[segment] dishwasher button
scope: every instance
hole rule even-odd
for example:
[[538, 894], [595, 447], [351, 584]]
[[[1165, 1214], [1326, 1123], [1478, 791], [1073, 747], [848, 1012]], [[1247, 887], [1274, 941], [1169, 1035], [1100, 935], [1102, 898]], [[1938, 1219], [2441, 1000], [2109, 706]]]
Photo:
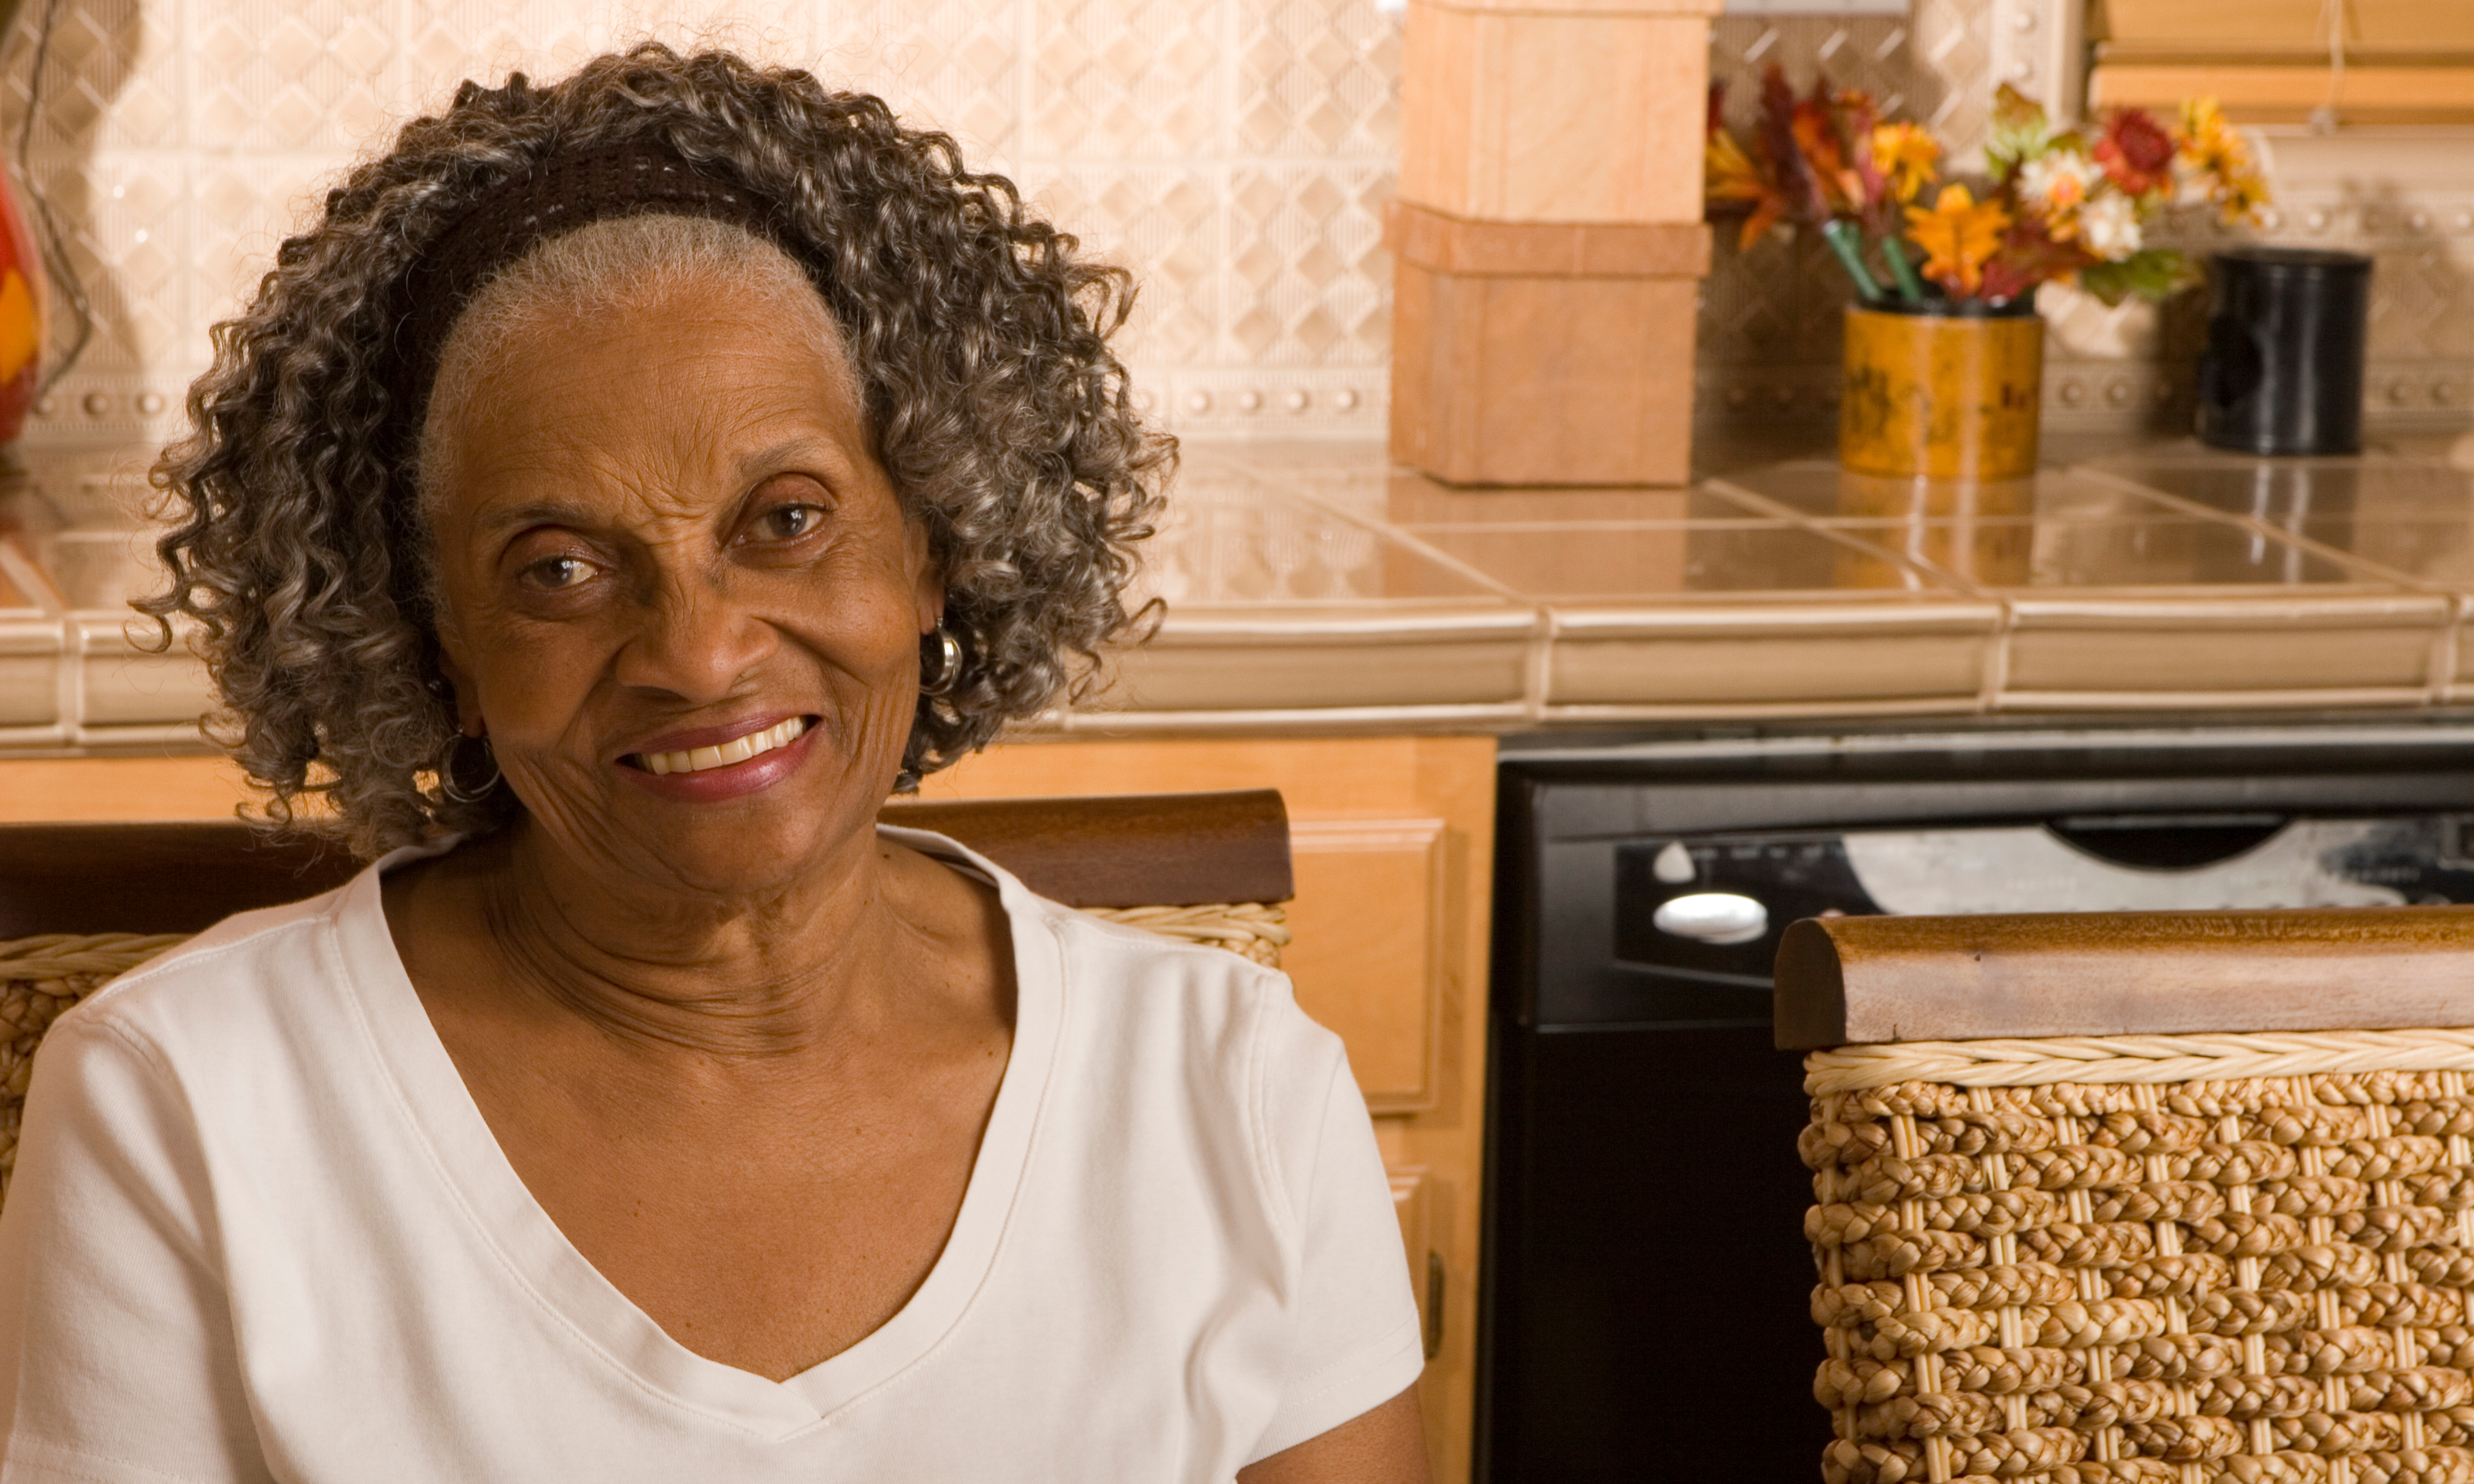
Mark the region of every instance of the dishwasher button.
[[1761, 902], [1734, 893], [1696, 893], [1674, 898], [1658, 906], [1652, 920], [1654, 926], [1668, 934], [1713, 945], [1738, 945], [1758, 941], [1768, 931], [1768, 912]]

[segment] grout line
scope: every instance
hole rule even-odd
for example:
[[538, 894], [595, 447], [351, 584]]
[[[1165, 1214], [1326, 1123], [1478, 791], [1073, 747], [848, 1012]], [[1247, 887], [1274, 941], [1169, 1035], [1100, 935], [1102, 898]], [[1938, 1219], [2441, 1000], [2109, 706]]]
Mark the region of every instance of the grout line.
[[1409, 549], [1450, 571], [1489, 590], [1493, 595], [1535, 610], [1544, 608], [1543, 601], [1521, 592], [1467, 563], [1433, 546], [1388, 520], [1369, 516], [1303, 489], [1291, 490], [1276, 486], [1251, 468], [1239, 467], [1239, 478], [1259, 491], [1277, 498], [1309, 505]]
[[[1783, 518], [1823, 539], [1871, 556], [1885, 558], [1894, 567], [1904, 570], [1911, 580], [1921, 577], [1948, 586], [1951, 595], [2001, 603], [2006, 613], [2008, 604], [1997, 594], [1926, 558], [1856, 538], [1798, 510], [1722, 476], [1702, 479], [1701, 486], [1718, 491]], [[1928, 593], [1934, 591], [1928, 586], [1911, 586], [1910, 590]]]
[[2065, 466], [2059, 471], [2072, 478], [2078, 478], [2154, 500], [2188, 515], [2263, 535], [2281, 544], [2291, 545], [2368, 579], [2418, 593], [2452, 595], [2455, 589], [2412, 576], [2257, 517], [2203, 504], [2111, 471], [2077, 464]]

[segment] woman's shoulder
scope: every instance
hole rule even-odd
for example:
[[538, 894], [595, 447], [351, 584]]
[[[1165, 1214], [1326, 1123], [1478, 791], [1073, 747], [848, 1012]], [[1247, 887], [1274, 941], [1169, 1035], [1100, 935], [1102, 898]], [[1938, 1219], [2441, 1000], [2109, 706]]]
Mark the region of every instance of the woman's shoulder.
[[68, 1041], [84, 1032], [115, 1032], [167, 1056], [193, 1042], [220, 1043], [273, 1019], [303, 1025], [303, 1007], [330, 997], [340, 963], [334, 925], [349, 905], [351, 885], [295, 902], [236, 914], [127, 971], [62, 1014], [49, 1034]]
[[1079, 1021], [1091, 1035], [1151, 1059], [1175, 1048], [1176, 1062], [1191, 1071], [1215, 1066], [1249, 1082], [1326, 1079], [1343, 1055], [1339, 1039], [1305, 1014], [1286, 974], [1213, 942], [1184, 940], [1139, 925], [1035, 898], [1057, 946], [1057, 968], [1069, 1021]]

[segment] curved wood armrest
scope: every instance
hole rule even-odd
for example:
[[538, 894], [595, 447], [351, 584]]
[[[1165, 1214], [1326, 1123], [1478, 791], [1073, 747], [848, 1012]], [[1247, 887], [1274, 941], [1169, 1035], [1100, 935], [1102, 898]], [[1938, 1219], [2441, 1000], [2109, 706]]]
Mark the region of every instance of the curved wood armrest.
[[[889, 803], [882, 813], [886, 824], [936, 830], [986, 854], [1040, 894], [1077, 907], [1111, 908], [1285, 901], [1293, 896], [1288, 824], [1281, 796], [1273, 789], [1240, 792]], [[348, 881], [361, 867], [340, 845], [304, 834], [274, 837], [233, 819], [215, 822], [0, 825], [0, 939], [53, 933], [186, 933], [200, 931], [232, 913], [302, 899]]]
[[341, 845], [302, 834], [271, 837], [237, 820], [194, 822], [23, 824], [0, 826], [0, 939], [53, 933], [187, 933], [200, 931], [235, 912], [298, 900], [349, 881], [361, 865]]
[[1037, 893], [1075, 907], [1182, 906], [1201, 903], [1286, 901], [1294, 895], [1286, 807], [1276, 789], [1235, 792], [891, 802], [881, 812], [882, 823], [941, 832], [1001, 864]]
[[2189, 912], [1988, 915], [1972, 917], [1852, 917], [1796, 922], [1784, 932], [1776, 965], [1775, 1039], [1783, 1050], [1905, 1041], [2101, 1035], [2389, 1029], [2474, 1025], [2474, 905]]

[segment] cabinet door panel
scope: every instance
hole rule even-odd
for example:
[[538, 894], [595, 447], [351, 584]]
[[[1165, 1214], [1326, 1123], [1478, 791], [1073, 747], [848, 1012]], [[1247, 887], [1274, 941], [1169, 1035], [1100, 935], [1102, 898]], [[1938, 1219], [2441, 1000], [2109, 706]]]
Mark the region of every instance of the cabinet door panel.
[[1433, 1106], [1443, 962], [1444, 824], [1438, 819], [1362, 821], [1297, 820], [1291, 828], [1296, 898], [1288, 909], [1293, 941], [1281, 957], [1306, 1013], [1342, 1037], [1368, 1105], [1376, 1113], [1416, 1112]]

